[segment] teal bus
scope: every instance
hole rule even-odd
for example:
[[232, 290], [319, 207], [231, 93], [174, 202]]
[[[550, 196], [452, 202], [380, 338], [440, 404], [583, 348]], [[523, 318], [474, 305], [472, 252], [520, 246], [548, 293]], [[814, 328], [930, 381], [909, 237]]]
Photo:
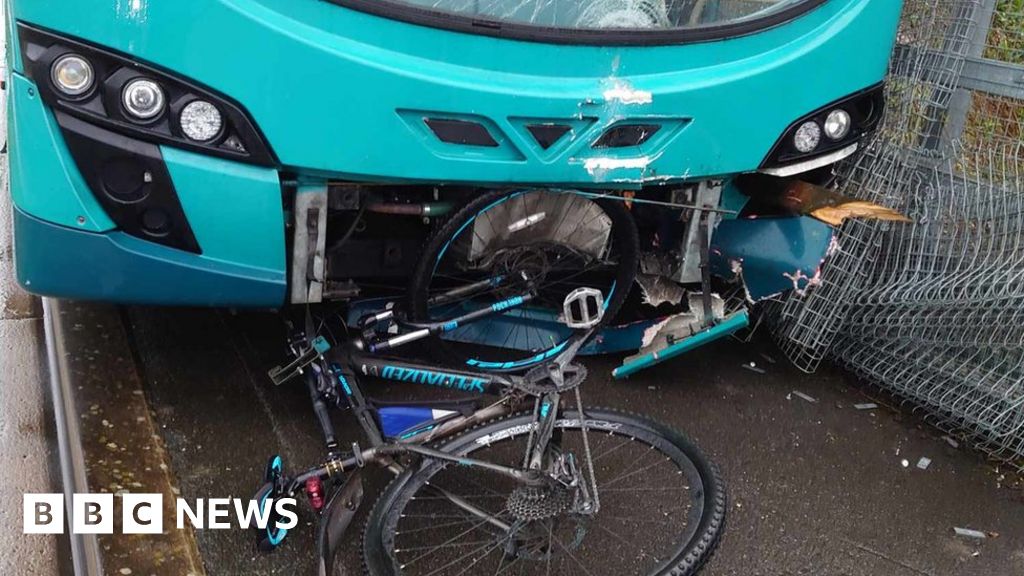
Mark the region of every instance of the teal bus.
[[[748, 304], [818, 285], [845, 199], [832, 190], [838, 162], [854, 162], [883, 123], [886, 75], [902, 7], [900, 0], [7, 0], [9, 174], [18, 282], [29, 292], [54, 297], [145, 304], [279, 308], [306, 314], [289, 337], [294, 360], [270, 373], [276, 383], [303, 375], [329, 452], [324, 463], [291, 478], [273, 456], [256, 502], [305, 493], [320, 519], [315, 552], [324, 575], [362, 496], [360, 468], [371, 462], [401, 473], [371, 510], [362, 547], [366, 574], [481, 574], [485, 555], [498, 563], [485, 573], [566, 573], [560, 566], [581, 565], [581, 574], [696, 575], [718, 541], [727, 502], [716, 469], [681, 435], [643, 417], [583, 407], [579, 389], [588, 372], [571, 359], [579, 352], [634, 351], [613, 374], [622, 378], [747, 326]], [[407, 406], [364, 400], [356, 374], [467, 392], [501, 391], [477, 410], [458, 403]], [[425, 364], [377, 355], [426, 338], [462, 363]], [[353, 410], [371, 448], [339, 446], [327, 405]], [[320, 335], [311, 309], [342, 322], [343, 346]], [[275, 520], [257, 532], [262, 551], [278, 547], [288, 531]], [[437, 484], [435, 473], [445, 470], [489, 472], [482, 480]], [[443, 502], [448, 515], [405, 513], [406, 505], [418, 499]], [[404, 545], [413, 532], [445, 539], [428, 547]], [[617, 516], [642, 507], [643, 525]], [[490, 536], [481, 542], [469, 533], [481, 525]], [[601, 533], [599, 519], [626, 531]], [[527, 454], [508, 449], [525, 439]], [[598, 474], [616, 475], [599, 489]]]
[[[761, 188], [781, 189], [794, 180], [826, 184], [834, 164], [862, 151], [884, 115], [884, 81], [903, 3], [893, 0], [7, 0], [9, 152], [18, 281], [30, 292], [49, 296], [146, 304], [268, 307], [408, 294], [414, 314], [423, 314], [434, 290], [481, 277], [547, 275], [560, 284], [598, 284], [609, 312], [618, 311], [639, 279], [647, 303], [682, 300], [671, 287], [701, 282], [700, 219], [711, 244], [739, 248], [741, 257], [712, 250], [718, 273], [742, 275], [751, 301], [812, 280], [828, 243], [803, 216], [749, 218], [749, 204]], [[507, 336], [506, 344], [534, 354], [546, 347]], [[746, 221], [773, 227], [767, 232], [746, 227]], [[739, 175], [760, 176], [744, 189]], [[763, 267], [772, 278], [754, 278]]]

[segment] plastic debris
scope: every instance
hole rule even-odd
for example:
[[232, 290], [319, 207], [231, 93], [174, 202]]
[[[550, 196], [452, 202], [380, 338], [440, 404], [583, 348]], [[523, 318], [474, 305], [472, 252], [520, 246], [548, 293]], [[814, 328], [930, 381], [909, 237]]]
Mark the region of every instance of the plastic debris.
[[753, 372], [761, 374], [766, 374], [766, 371], [764, 369], [757, 367], [756, 362], [745, 363], [741, 364], [742, 367]]
[[931, 459], [926, 457], [921, 457], [917, 463], [917, 468], [923, 470], [927, 469], [931, 463]]
[[656, 307], [665, 303], [676, 304], [680, 303], [685, 295], [685, 290], [679, 285], [662, 275], [646, 274], [641, 274], [636, 275], [636, 281], [641, 288], [643, 303]]
[[901, 464], [904, 468], [908, 468], [910, 464], [909, 460], [905, 459], [904, 458], [901, 462]]
[[943, 436], [943, 440], [952, 447], [955, 448], [959, 448], [960, 445], [958, 441], [953, 438], [949, 436]]
[[810, 403], [817, 403], [816, 399], [810, 396], [799, 391], [793, 390], [792, 394]]
[[978, 539], [986, 539], [990, 536], [986, 533], [978, 530], [956, 527], [954, 527], [954, 531], [956, 535], [969, 538]]
[[760, 353], [759, 356], [771, 364], [776, 364], [776, 360], [771, 356], [765, 353]]
[[878, 408], [878, 405], [875, 403], [861, 403], [856, 405], [855, 403], [854, 408], [858, 410], [873, 410]]

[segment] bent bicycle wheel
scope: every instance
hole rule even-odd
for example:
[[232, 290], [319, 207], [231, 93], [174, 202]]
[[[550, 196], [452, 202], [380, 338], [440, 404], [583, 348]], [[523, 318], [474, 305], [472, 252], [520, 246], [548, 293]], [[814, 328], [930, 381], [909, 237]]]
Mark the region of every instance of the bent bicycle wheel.
[[[560, 352], [572, 332], [558, 320], [566, 296], [579, 286], [601, 290], [604, 298], [604, 322], [615, 316], [625, 300], [635, 278], [638, 259], [638, 243], [635, 222], [621, 201], [573, 191], [541, 190], [501, 191], [479, 195], [458, 211], [431, 236], [411, 280], [409, 291], [410, 318], [416, 322], [440, 322], [493, 305], [505, 310], [490, 318], [452, 329], [434, 340], [449, 358], [477, 369], [511, 371], [528, 368]], [[507, 308], [503, 305], [532, 290], [537, 297], [524, 306]]]
[[[570, 495], [530, 491], [507, 477], [474, 467], [429, 460], [397, 477], [382, 495], [369, 516], [364, 536], [364, 564], [372, 576], [445, 576], [485, 574], [624, 576], [695, 574], [714, 550], [724, 525], [725, 491], [717, 469], [680, 433], [644, 418], [608, 409], [586, 410], [586, 419], [599, 499], [597, 514], [574, 513]], [[509, 466], [521, 466], [534, 419], [529, 414], [494, 421], [447, 442], [441, 450]], [[587, 470], [579, 414], [570, 410], [556, 421], [560, 450], [578, 457], [580, 469]]]

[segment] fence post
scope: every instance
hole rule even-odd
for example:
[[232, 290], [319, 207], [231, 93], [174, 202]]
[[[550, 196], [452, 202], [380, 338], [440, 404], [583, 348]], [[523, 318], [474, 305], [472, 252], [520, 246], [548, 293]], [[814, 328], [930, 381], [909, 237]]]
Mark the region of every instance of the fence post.
[[[962, 136], [973, 101], [971, 90], [961, 87], [954, 92], [951, 99], [946, 122], [941, 134], [941, 140], [936, 144], [943, 150], [950, 146]], [[981, 0], [981, 5], [977, 13], [976, 24], [968, 51], [968, 59], [980, 59], [984, 53], [988, 36], [990, 32], [998, 0]]]

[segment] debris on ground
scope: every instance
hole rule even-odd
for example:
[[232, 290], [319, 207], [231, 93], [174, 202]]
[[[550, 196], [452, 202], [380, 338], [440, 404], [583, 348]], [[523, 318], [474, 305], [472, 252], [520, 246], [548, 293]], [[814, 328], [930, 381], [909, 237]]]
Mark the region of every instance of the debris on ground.
[[909, 460], [905, 459], [904, 458], [901, 462], [902, 467], [904, 468], [908, 468], [910, 464]]
[[927, 470], [927, 469], [931, 463], [931, 459], [926, 457], [921, 457], [917, 464], [917, 468], [923, 470]]
[[878, 405], [875, 403], [861, 403], [856, 405], [855, 403], [854, 408], [858, 410], [873, 410], [878, 408]]
[[953, 438], [949, 436], [943, 436], [942, 439], [953, 448], [959, 448], [960, 445], [958, 441]]
[[969, 538], [978, 539], [985, 539], [998, 537], [998, 533], [992, 532], [987, 532], [971, 529], [958, 527], [954, 527], [954, 531], [956, 535]]
[[796, 396], [810, 403], [818, 403], [817, 399], [814, 398], [806, 394], [799, 391], [794, 390], [791, 394]]
[[766, 374], [766, 371], [763, 369], [758, 367], [755, 362], [745, 363], [741, 364], [742, 367], [753, 372], [761, 374]]
[[772, 364], [776, 364], [776, 360], [771, 356], [766, 353], [760, 353], [759, 356], [769, 363]]

